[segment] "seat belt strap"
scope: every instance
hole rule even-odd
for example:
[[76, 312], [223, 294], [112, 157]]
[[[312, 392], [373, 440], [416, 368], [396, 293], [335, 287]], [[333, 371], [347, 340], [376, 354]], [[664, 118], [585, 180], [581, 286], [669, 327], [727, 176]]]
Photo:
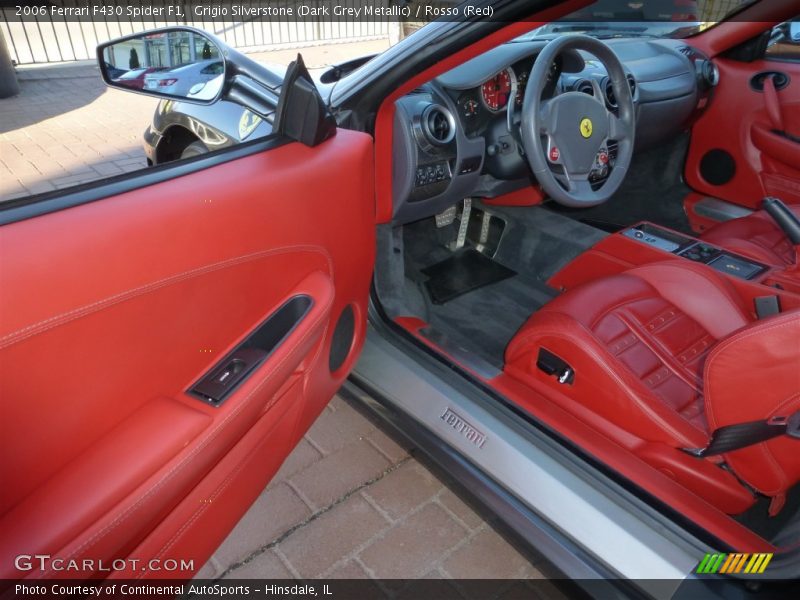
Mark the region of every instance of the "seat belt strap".
[[765, 420], [729, 425], [716, 429], [712, 434], [709, 444], [705, 448], [693, 449], [689, 448], [683, 449], [689, 454], [701, 458], [717, 455], [748, 447], [784, 435], [800, 440], [800, 410], [789, 417], [780, 416]]

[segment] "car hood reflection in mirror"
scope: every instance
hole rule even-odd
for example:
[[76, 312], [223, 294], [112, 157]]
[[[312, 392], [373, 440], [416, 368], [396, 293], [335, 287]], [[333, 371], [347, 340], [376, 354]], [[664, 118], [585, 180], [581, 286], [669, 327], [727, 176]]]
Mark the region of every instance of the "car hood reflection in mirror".
[[153, 95], [202, 102], [212, 102], [218, 97], [224, 85], [225, 62], [219, 49], [212, 39], [201, 32], [181, 29], [174, 29], [133, 35], [110, 43], [102, 49], [102, 66], [107, 83], [111, 86], [136, 90]]
[[199, 82], [192, 86], [188, 93], [189, 98], [200, 100], [214, 100], [220, 92], [224, 82], [224, 75], [221, 74], [216, 77], [206, 82]]

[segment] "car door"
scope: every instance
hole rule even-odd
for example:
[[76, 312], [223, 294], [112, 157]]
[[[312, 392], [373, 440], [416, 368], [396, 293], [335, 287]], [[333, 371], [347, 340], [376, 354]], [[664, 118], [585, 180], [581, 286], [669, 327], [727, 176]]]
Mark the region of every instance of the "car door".
[[313, 148], [279, 135], [190, 160], [143, 171], [33, 201], [11, 203], [0, 215], [0, 448], [0, 531], [2, 579], [68, 577], [182, 577], [199, 569], [253, 501], [346, 377], [361, 349], [374, 251], [373, 141], [367, 134], [342, 130]]
[[685, 172], [687, 184], [700, 194], [724, 200], [751, 209], [759, 207], [762, 199], [769, 195], [776, 196], [791, 204], [800, 203], [800, 77], [800, 23], [786, 22], [738, 48], [732, 49], [713, 59], [719, 70], [719, 82], [709, 106], [693, 127]]

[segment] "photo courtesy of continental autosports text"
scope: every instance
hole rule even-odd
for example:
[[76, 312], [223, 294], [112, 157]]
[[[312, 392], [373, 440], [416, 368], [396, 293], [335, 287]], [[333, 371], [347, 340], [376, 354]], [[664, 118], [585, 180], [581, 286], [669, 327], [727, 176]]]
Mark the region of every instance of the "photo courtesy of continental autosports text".
[[464, 600], [520, 597], [545, 599], [796, 600], [800, 586], [800, 6], [793, 0], [0, 0], [0, 498], [0, 598], [268, 598]]
[[328, 584], [323, 584], [319, 586], [303, 584], [280, 585], [268, 583], [254, 587], [248, 584], [200, 583], [166, 584], [168, 585], [146, 583], [128, 584], [129, 583], [115, 584], [109, 583], [97, 586], [64, 583], [47, 585], [19, 583], [15, 585], [15, 594], [19, 597], [38, 596], [55, 597], [110, 597], [119, 596], [148, 597], [182, 597], [217, 598], [255, 596], [271, 596], [312, 597], [333, 595]]

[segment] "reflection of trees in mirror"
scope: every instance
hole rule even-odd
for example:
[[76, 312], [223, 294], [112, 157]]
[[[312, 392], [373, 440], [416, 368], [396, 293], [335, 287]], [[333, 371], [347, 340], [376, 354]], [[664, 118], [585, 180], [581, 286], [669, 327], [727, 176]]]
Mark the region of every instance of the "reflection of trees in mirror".
[[[143, 69], [176, 69], [181, 67], [200, 64], [220, 59], [220, 52], [214, 43], [205, 36], [183, 31], [133, 36], [112, 44], [106, 48], [104, 53], [107, 71], [111, 80], [116, 80], [127, 72]], [[220, 70], [213, 74], [219, 74]]]

